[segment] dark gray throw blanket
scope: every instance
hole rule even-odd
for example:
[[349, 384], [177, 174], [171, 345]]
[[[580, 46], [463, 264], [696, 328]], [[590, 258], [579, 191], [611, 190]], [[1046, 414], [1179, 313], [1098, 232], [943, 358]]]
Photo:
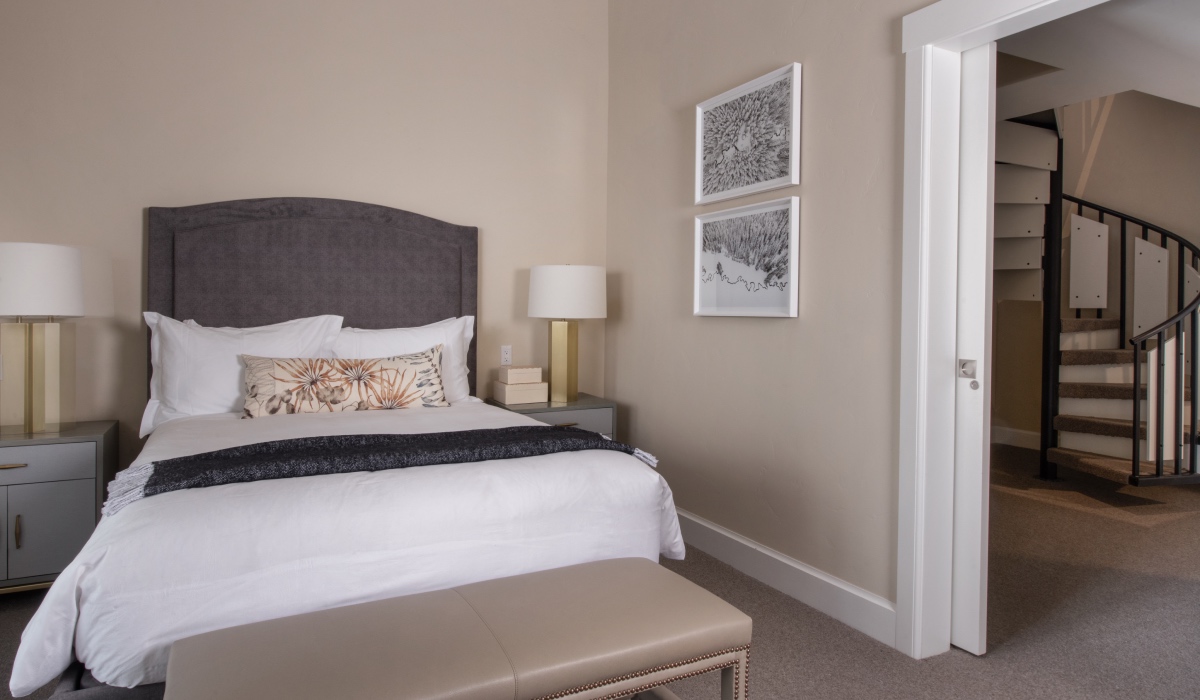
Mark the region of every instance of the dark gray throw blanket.
[[154, 462], [125, 470], [110, 484], [103, 514], [113, 515], [128, 504], [149, 496], [177, 490], [272, 479], [507, 459], [595, 449], [620, 451], [634, 456], [654, 467], [658, 460], [645, 452], [582, 429], [556, 426], [518, 426], [505, 428], [434, 433], [337, 435], [308, 437], [252, 444]]

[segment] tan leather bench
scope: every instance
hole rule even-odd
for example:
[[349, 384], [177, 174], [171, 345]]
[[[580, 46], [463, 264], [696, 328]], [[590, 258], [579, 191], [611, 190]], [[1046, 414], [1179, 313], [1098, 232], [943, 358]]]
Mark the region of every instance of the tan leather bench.
[[723, 700], [744, 700], [747, 695], [751, 618], [710, 593], [653, 562], [643, 559], [620, 559], [590, 563], [224, 629], [177, 641], [172, 648], [167, 672], [166, 700], [263, 700], [269, 698], [367, 700], [451, 699], [456, 700], [597, 700], [635, 695], [674, 697], [659, 685], [720, 669]]

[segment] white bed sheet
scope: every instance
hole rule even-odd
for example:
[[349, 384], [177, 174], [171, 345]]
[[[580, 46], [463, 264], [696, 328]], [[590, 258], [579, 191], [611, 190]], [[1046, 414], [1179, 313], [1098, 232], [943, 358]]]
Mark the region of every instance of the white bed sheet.
[[[101, 521], [82, 551], [55, 582], [23, 634], [9, 686], [14, 696], [25, 696], [61, 674], [75, 654], [101, 682], [127, 687], [164, 680], [169, 647], [174, 640], [219, 628], [588, 561], [627, 556], [683, 558], [684, 547], [670, 489], [656, 471], [623, 452], [595, 450], [518, 459], [264, 481], [171, 492], [146, 498]], [[257, 442], [313, 435], [436, 432], [533, 424], [532, 419], [485, 404], [464, 404], [445, 409], [291, 415], [241, 420], [234, 414], [185, 418], [162, 425], [153, 435], [134, 464]]]

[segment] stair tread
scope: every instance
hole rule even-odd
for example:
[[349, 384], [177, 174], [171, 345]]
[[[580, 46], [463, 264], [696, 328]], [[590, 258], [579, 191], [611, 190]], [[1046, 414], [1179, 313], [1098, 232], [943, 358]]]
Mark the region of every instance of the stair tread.
[[[1130, 383], [1103, 383], [1081, 382], [1062, 382], [1059, 386], [1059, 398], [1100, 399], [1118, 399], [1131, 400], [1134, 396], [1134, 385]], [[1143, 384], [1139, 395], [1144, 399], [1146, 395], [1146, 390]]]
[[1076, 332], [1083, 332], [1103, 330], [1119, 329], [1120, 325], [1120, 318], [1114, 318], [1093, 319], [1084, 318], [1070, 318], [1061, 320], [1061, 332], [1065, 333]]
[[[1055, 447], [1047, 450], [1047, 460], [1058, 465], [1076, 469], [1100, 477], [1126, 483], [1132, 473], [1132, 464], [1130, 458], [1119, 458], [1066, 448]], [[1154, 463], [1142, 460], [1142, 471], [1153, 473], [1155, 467]]]
[[[1132, 473], [1132, 464], [1130, 458], [1121, 458], [1068, 448], [1054, 447], [1047, 450], [1047, 458], [1050, 462], [1105, 478], [1111, 479], [1128, 484]], [[1142, 476], [1153, 476], [1157, 467], [1154, 461], [1140, 460], [1140, 472]], [[1175, 460], [1164, 460], [1164, 472], [1174, 472]]]
[[[1061, 431], [1072, 432], [1124, 438], [1133, 438], [1133, 421], [1129, 420], [1060, 414], [1054, 418], [1054, 429]], [[1139, 424], [1139, 435], [1143, 440], [1145, 437], [1145, 422]]]
[[1061, 364], [1066, 365], [1111, 365], [1128, 364], [1132, 365], [1134, 352], [1132, 349], [1107, 349], [1101, 350], [1090, 349], [1086, 350], [1060, 350]]

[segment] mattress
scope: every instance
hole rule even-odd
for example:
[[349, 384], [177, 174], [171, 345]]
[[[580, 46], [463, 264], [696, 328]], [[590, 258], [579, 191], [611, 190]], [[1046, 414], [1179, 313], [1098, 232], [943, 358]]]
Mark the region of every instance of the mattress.
[[[171, 642], [202, 632], [262, 620], [585, 562], [618, 557], [683, 558], [684, 548], [670, 488], [654, 469], [624, 453], [595, 450], [516, 459], [262, 481], [172, 492], [148, 497], [102, 520], [81, 552], [56, 580], [22, 636], [9, 687], [15, 696], [25, 695], [56, 678], [76, 656], [100, 682], [126, 687], [163, 681]], [[447, 408], [279, 416], [242, 420], [235, 414], [183, 418], [162, 425], [151, 437], [133, 465], [257, 442], [316, 435], [437, 432], [538, 424], [523, 415], [472, 402]]]

